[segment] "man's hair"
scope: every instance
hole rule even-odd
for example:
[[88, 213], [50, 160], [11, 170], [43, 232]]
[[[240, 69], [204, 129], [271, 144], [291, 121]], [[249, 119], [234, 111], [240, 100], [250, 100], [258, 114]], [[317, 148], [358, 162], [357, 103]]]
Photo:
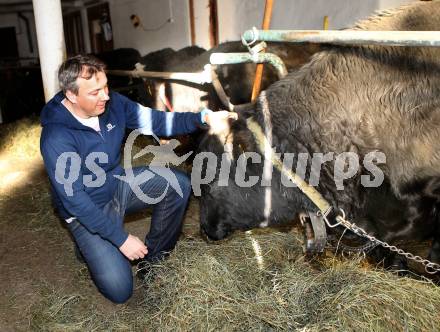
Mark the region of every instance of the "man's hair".
[[92, 56], [86, 55], [78, 55], [68, 59], [62, 63], [58, 71], [58, 77], [59, 83], [61, 88], [64, 93], [68, 90], [72, 92], [76, 95], [78, 94], [79, 88], [76, 82], [77, 78], [80, 77], [88, 80], [89, 79], [94, 76], [97, 72], [101, 72], [105, 70], [105, 64], [100, 60]]

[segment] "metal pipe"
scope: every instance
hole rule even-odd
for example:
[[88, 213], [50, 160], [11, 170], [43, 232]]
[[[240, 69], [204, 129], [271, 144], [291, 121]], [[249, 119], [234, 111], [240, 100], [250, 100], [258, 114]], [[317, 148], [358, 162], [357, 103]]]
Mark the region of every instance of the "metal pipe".
[[244, 32], [243, 37], [246, 41], [254, 41], [258, 40], [262, 41], [302, 43], [308, 42], [315, 43], [324, 43], [348, 45], [362, 45], [366, 44], [371, 45], [408, 46], [423, 46], [436, 47], [440, 46], [440, 31], [374, 31], [352, 30], [333, 31], [319, 30], [268, 30], [268, 31], [253, 29]]
[[124, 76], [128, 76], [138, 78], [152, 78], [174, 80], [181, 81], [185, 81], [197, 84], [211, 83], [211, 76], [210, 71], [206, 70], [202, 72], [196, 73], [174, 72], [164, 72], [144, 71], [142, 68], [144, 67], [140, 64], [136, 64], [136, 69], [131, 71], [127, 70], [107, 70], [106, 72], [111, 75]]
[[277, 55], [270, 53], [258, 53], [254, 55], [247, 53], [212, 53], [210, 57], [210, 63], [215, 65], [224, 64], [252, 63], [268, 63], [272, 65], [276, 70], [280, 79], [287, 75], [287, 69], [282, 60]]
[[47, 101], [53, 97], [59, 90], [59, 85], [57, 77], [57, 72], [66, 55], [64, 36], [61, 4], [61, 0], [33, 0], [33, 4], [38, 45], [39, 56], [43, 81], [45, 100]]
[[[219, 98], [223, 105], [230, 111], [243, 108], [249, 109], [253, 104], [235, 105], [232, 104], [223, 89], [214, 70], [210, 64], [204, 65], [204, 71], [199, 73], [166, 72], [160, 72], [144, 71], [141, 64], [137, 63], [135, 66], [136, 70], [106, 70], [107, 74], [111, 75], [135, 77], [152, 78], [167, 80], [185, 81], [199, 84], [212, 83]], [[237, 62], [240, 60], [225, 57], [222, 59], [226, 59], [223, 64], [232, 63], [230, 64], [253, 62], [245, 57], [250, 55], [247, 53], [234, 53], [244, 55], [241, 62]], [[280, 78], [287, 74], [284, 64], [278, 57], [272, 54], [265, 54], [269, 60], [273, 56], [278, 58], [281, 71], [278, 72]], [[213, 58], [221, 61], [223, 53], [212, 53], [218, 55]], [[271, 63], [277, 63], [276, 59], [272, 59]], [[261, 58], [260, 54], [257, 58]]]

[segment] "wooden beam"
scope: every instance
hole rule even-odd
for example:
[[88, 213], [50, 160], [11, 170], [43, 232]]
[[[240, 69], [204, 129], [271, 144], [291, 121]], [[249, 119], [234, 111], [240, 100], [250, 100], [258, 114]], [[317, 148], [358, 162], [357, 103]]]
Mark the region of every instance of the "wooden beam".
[[190, 28], [191, 40], [191, 44], [193, 47], [196, 43], [195, 23], [194, 8], [194, 0], [189, 0], [189, 5], [190, 23]]
[[[259, 94], [261, 89], [261, 84], [263, 72], [264, 65], [262, 64], [258, 64], [257, 66], [254, 83], [252, 93], [251, 101], [254, 102]], [[270, 26], [270, 23], [272, 14], [273, 4], [273, 0], [266, 0], [264, 15], [262, 27], [263, 30], [268, 30]]]
[[213, 47], [217, 46], [219, 42], [218, 25], [217, 1], [218, 0], [209, 0], [209, 30], [210, 42], [210, 46]]

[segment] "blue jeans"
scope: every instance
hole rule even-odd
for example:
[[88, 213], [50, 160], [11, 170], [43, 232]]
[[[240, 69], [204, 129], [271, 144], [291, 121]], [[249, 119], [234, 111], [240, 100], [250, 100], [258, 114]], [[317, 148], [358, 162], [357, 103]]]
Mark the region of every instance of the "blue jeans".
[[[110, 300], [116, 303], [123, 303], [131, 297], [133, 290], [133, 279], [130, 261], [112, 243], [96, 234], [92, 233], [77, 220], [73, 220], [68, 227], [89, 269], [92, 279], [101, 293]], [[166, 179], [156, 174], [150, 179], [139, 186], [143, 193], [152, 198], [160, 197], [166, 191], [164, 198], [153, 207], [150, 230], [145, 239], [145, 243], [148, 249], [146, 259], [152, 261], [163, 258], [166, 254], [174, 248], [180, 234], [183, 217], [188, 201], [191, 190], [189, 178], [185, 173], [170, 169], [175, 176], [180, 186], [183, 196], [182, 198], [171, 185], [166, 190], [168, 183]], [[135, 195], [126, 181], [119, 181], [117, 189], [112, 200], [104, 206], [103, 212], [109, 217], [109, 222], [123, 223], [124, 215], [153, 206], [146, 203]], [[140, 167], [132, 169], [135, 176], [151, 168], [145, 167]]]

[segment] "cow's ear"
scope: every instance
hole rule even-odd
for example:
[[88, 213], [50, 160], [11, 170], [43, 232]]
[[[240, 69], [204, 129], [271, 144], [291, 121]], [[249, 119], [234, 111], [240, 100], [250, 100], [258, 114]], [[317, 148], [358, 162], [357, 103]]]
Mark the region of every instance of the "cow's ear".
[[243, 126], [240, 130], [234, 131], [234, 147], [236, 147], [237, 151], [240, 151], [240, 155], [243, 152], [257, 152], [259, 151], [255, 143], [255, 140], [251, 132], [245, 127], [247, 126]]
[[255, 115], [256, 109], [256, 103], [254, 102], [255, 103], [251, 103], [234, 106], [234, 110], [237, 114], [238, 112], [240, 119], [242, 116], [245, 120], [253, 115]]

